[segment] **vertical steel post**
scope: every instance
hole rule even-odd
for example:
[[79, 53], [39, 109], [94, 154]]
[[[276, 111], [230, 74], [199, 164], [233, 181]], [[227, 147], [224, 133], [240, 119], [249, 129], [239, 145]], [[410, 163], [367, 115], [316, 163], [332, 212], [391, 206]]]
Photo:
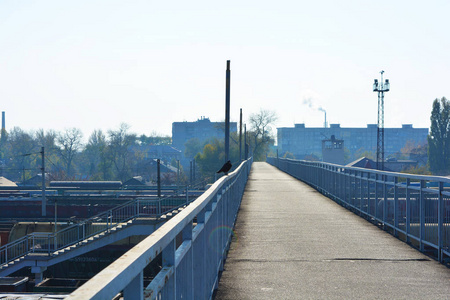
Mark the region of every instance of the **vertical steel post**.
[[180, 160], [177, 160], [177, 192], [179, 188], [180, 176]]
[[394, 186], [394, 223], [393, 221], [394, 229], [394, 236], [397, 237], [398, 237], [398, 230], [397, 230], [399, 227], [399, 210], [398, 191], [398, 177], [396, 176], [394, 180], [395, 185]]
[[420, 251], [424, 252], [424, 245], [422, 241], [425, 240], [425, 211], [426, 213], [425, 204], [425, 198], [423, 189], [426, 187], [424, 180], [420, 180], [420, 203], [419, 201], [420, 208]]
[[239, 164], [242, 160], [242, 107], [240, 110], [240, 122], [239, 139]]
[[140, 300], [144, 299], [143, 290], [144, 290], [143, 271], [141, 271], [125, 288], [123, 292], [123, 298], [126, 299], [133, 299]]
[[157, 195], [159, 199], [161, 196], [161, 184], [160, 163], [160, 159], [157, 159]]
[[410, 199], [411, 197], [410, 184], [411, 179], [409, 178], [407, 178], [406, 185], [406, 242], [409, 243], [410, 243], [410, 239], [409, 235], [410, 233], [411, 213], [411, 203]]
[[[162, 267], [173, 267], [175, 268], [175, 262], [176, 244], [175, 240], [176, 239], [172, 240], [162, 252]], [[165, 281], [165, 290], [169, 293], [165, 295], [164, 294], [164, 299], [176, 300], [176, 294], [177, 296], [176, 289], [176, 281], [177, 274], [175, 269], [172, 276]]]
[[196, 178], [196, 162], [194, 157], [193, 162], [193, 167], [192, 171], [193, 175], [193, 181], [195, 184]]
[[44, 147], [42, 147], [41, 150], [41, 156], [42, 162], [41, 162], [42, 180], [42, 216], [46, 216], [46, 207], [45, 184], [45, 158]]
[[442, 249], [444, 246], [443, 234], [444, 224], [444, 214], [445, 216], [444, 209], [444, 201], [442, 193], [444, 190], [444, 184], [441, 180], [439, 183], [438, 210], [438, 258], [439, 262], [443, 262], [442, 255]]
[[226, 95], [225, 116], [225, 162], [229, 160], [229, 145], [230, 125], [230, 60], [227, 60], [226, 81]]
[[189, 179], [189, 183], [192, 185], [193, 178], [192, 173], [193, 163], [194, 162], [190, 161], [190, 172]]
[[246, 161], [248, 158], [248, 150], [247, 139], [247, 135], [246, 124], [244, 124], [244, 149], [245, 154], [244, 156]]

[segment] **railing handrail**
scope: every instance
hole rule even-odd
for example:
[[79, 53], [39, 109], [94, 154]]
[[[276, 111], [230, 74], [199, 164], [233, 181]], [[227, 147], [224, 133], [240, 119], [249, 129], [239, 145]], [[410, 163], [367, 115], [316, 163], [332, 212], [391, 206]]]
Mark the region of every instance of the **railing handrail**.
[[[294, 163], [301, 163], [305, 164], [323, 166], [327, 166], [339, 168], [342, 168], [346, 170], [351, 170], [363, 172], [367, 172], [375, 174], [394, 176], [405, 178], [415, 179], [419, 180], [438, 181], [442, 181], [450, 184], [450, 177], [441, 176], [433, 175], [422, 175], [405, 173], [389, 171], [384, 171], [373, 169], [369, 169], [351, 166], [341, 165], [326, 162], [301, 160], [286, 158], [277, 158], [281, 161], [286, 161]], [[278, 159], [275, 157], [267, 157], [268, 161], [273, 159], [274, 161]]]
[[[36, 249], [31, 249], [28, 247], [22, 247], [18, 250], [15, 249], [16, 246], [38, 236], [42, 239], [46, 239], [54, 242], [48, 242], [48, 245], [54, 245], [53, 249], [48, 248], [41, 250], [50, 253], [68, 247], [86, 239], [107, 231], [118, 224], [128, 221], [138, 216], [139, 213], [119, 220], [113, 223], [108, 223], [108, 218], [115, 212], [127, 207], [135, 207], [139, 202], [143, 200], [142, 197], [137, 198], [120, 204], [112, 208], [102, 212], [82, 221], [61, 229], [56, 232], [34, 232], [26, 235], [18, 239], [0, 247], [0, 260], [2, 256], [8, 259], [0, 261], [0, 266], [6, 265], [19, 257], [25, 256], [36, 251]], [[107, 228], [92, 232], [88, 235], [84, 235], [80, 238], [57, 246], [54, 241], [60, 241], [59, 236], [71, 231], [78, 231], [78, 229], [94, 222], [99, 219], [105, 219], [107, 223]], [[175, 195], [178, 195], [178, 190], [172, 194], [153, 200], [144, 200], [145, 201], [160, 202], [169, 199]], [[174, 206], [165, 211], [161, 211], [158, 215], [162, 215], [181, 206]], [[15, 256], [8, 255], [8, 249], [14, 249]], [[6, 255], [1, 256], [2, 252]]]
[[426, 247], [433, 248], [439, 261], [444, 261], [444, 257], [450, 258], [450, 192], [448, 184], [450, 179], [446, 177], [410, 174], [344, 166], [327, 163], [268, 157], [267, 162], [273, 165], [281, 170], [310, 185], [321, 193], [346, 207], [392, 231], [395, 236], [404, 236], [407, 243], [413, 241], [417, 244], [420, 251], [425, 251]]
[[[140, 243], [110, 265], [70, 295], [67, 299], [109, 299], [125, 288], [136, 278], [138, 279], [143, 270], [158, 254], [162, 252], [164, 258], [164, 252], [166, 248], [171, 242], [175, 247], [175, 240], [178, 235], [185, 230], [192, 230], [192, 223], [195, 217], [197, 217], [197, 225], [203, 228], [199, 223], [206, 222], [200, 220], [207, 214], [205, 211], [209, 206], [211, 211], [208, 216], [211, 216], [213, 208], [212, 201], [223, 195], [234, 182], [237, 177], [242, 175], [245, 170], [251, 165], [251, 160], [242, 162], [238, 168], [227, 176], [222, 177], [215, 182], [212, 186], [181, 212], [165, 223], [156, 231], [146, 238]], [[186, 248], [190, 246], [194, 239], [195, 233], [191, 232], [190, 234], [192, 242], [188, 242]], [[134, 286], [134, 292], [139, 293], [143, 293], [139, 289]], [[199, 219], [198, 216], [203, 212], [204, 216]], [[170, 275], [167, 275], [166, 281], [169, 281]]]

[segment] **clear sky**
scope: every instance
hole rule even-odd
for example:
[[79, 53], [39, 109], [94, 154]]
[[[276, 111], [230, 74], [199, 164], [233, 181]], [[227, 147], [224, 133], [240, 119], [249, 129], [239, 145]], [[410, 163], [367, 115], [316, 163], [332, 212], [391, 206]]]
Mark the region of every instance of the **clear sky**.
[[0, 110], [6, 112], [7, 129], [18, 126], [26, 130], [80, 128], [87, 137], [95, 129], [117, 129], [121, 123], [129, 123], [132, 132], [139, 134], [157, 133], [170, 135], [172, 121], [194, 121], [204, 115], [214, 121], [224, 120], [226, 60], [231, 60], [231, 117], [234, 122], [239, 120], [239, 108], [243, 109], [244, 119], [261, 109], [275, 110], [278, 115], [277, 127], [290, 127], [297, 123], [305, 123], [307, 127], [323, 126], [324, 115], [318, 108], [326, 109], [329, 123], [340, 123], [342, 127], [364, 127], [377, 122], [377, 94], [372, 91], [373, 78], [379, 78], [382, 69], [391, 83], [391, 90], [385, 95], [385, 127], [399, 127], [403, 124], [412, 124], [416, 127], [428, 127], [433, 99], [445, 96], [450, 98], [450, 41], [449, 26], [450, 0], [410, 1], [327, 0], [323, 1], [213, 1], [63, 0], [0, 0]]

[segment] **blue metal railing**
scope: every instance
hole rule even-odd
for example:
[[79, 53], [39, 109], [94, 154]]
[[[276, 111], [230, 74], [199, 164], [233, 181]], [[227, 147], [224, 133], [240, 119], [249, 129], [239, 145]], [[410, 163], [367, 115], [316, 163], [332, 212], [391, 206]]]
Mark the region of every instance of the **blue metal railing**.
[[415, 246], [424, 252], [434, 251], [439, 261], [443, 262], [449, 260], [450, 256], [450, 178], [435, 176], [427, 176], [389, 172], [343, 166], [320, 162], [315, 162], [268, 157], [267, 162], [298, 179], [310, 185], [326, 196], [391, 231], [394, 236], [398, 237]]
[[[239, 167], [227, 176], [223, 176], [218, 180], [204, 193], [182, 211], [141, 242], [70, 295], [67, 299], [111, 299], [123, 291], [123, 299], [200, 299], [211, 299], [214, 291], [218, 287], [219, 273], [223, 268], [224, 261], [226, 257], [233, 234], [233, 228], [253, 160], [250, 159], [241, 163]], [[162, 269], [146, 288], [143, 284], [143, 270], [162, 252]]]
[[87, 239], [95, 236], [101, 233], [108, 233], [112, 229], [128, 221], [133, 220], [139, 217], [151, 217], [155, 218], [179, 208], [187, 205], [193, 200], [189, 195], [189, 186], [186, 186], [183, 198], [178, 192], [161, 198], [149, 197], [142, 197], [128, 201], [113, 208], [82, 221], [71, 225], [56, 232], [34, 232], [0, 247], [0, 269], [5, 268], [12, 262], [17, 259], [33, 253], [44, 253], [50, 256], [59, 255], [58, 250], [64, 249], [70, 246], [75, 245]]

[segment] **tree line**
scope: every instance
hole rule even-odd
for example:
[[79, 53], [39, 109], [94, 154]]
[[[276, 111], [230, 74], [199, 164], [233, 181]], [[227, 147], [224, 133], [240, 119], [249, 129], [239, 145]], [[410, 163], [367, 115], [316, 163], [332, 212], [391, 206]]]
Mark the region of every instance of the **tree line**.
[[45, 168], [47, 173], [51, 175], [51, 180], [126, 180], [137, 174], [146, 173], [151, 166], [146, 158], [144, 146], [149, 145], [171, 145], [171, 136], [162, 136], [155, 134], [138, 136], [130, 132], [128, 124], [121, 124], [118, 129], [105, 132], [98, 130], [93, 131], [86, 143], [83, 143], [83, 133], [78, 128], [71, 128], [61, 132], [50, 130], [46, 131], [42, 129], [28, 132], [18, 127], [14, 127], [9, 132], [3, 131], [0, 143], [0, 175], [16, 182], [23, 182], [41, 172], [41, 146], [45, 151]]
[[[14, 127], [8, 132], [2, 130], [0, 144], [0, 175], [5, 177], [15, 182], [23, 182], [40, 173], [42, 165], [41, 158], [41, 146], [45, 151], [45, 169], [51, 180], [98, 180], [102, 181], [115, 180], [125, 181], [135, 176], [142, 176], [147, 180], [152, 180], [147, 176], [154, 171], [154, 164], [148, 155], [148, 145], [172, 145], [171, 137], [154, 133], [138, 136], [130, 131], [130, 126], [126, 124], [121, 124], [118, 129], [105, 131], [95, 129], [84, 143], [82, 130], [75, 128], [70, 128], [60, 132], [53, 130], [46, 130], [26, 131], [18, 127]], [[196, 160], [196, 164], [199, 177], [206, 178], [214, 178], [214, 173], [224, 162], [224, 140], [212, 139], [201, 141], [193, 139], [186, 142], [185, 156]], [[272, 126], [277, 117], [274, 111], [262, 110], [258, 113], [250, 115], [247, 136], [248, 151], [257, 160], [264, 160], [274, 143], [274, 137], [272, 133]], [[230, 137], [230, 160], [234, 163], [239, 163], [239, 134], [233, 133]], [[242, 137], [242, 159], [245, 152], [244, 137]], [[165, 162], [177, 167], [177, 161]], [[173, 183], [174, 179], [167, 179], [167, 183]], [[182, 177], [187, 180], [185, 173]]]

